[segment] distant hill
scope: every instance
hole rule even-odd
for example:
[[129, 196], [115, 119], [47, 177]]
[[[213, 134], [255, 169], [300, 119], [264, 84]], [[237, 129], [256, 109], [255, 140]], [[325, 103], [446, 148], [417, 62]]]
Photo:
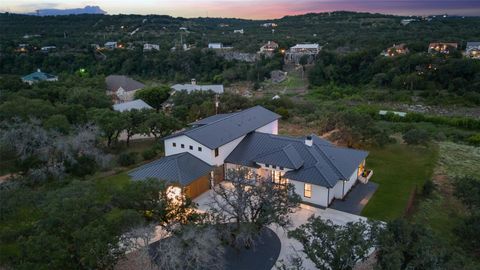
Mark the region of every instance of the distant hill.
[[47, 16], [68, 15], [89, 14], [105, 14], [107, 13], [98, 6], [85, 6], [84, 8], [62, 9], [40, 9], [35, 12], [31, 13], [28, 13], [28, 15]]

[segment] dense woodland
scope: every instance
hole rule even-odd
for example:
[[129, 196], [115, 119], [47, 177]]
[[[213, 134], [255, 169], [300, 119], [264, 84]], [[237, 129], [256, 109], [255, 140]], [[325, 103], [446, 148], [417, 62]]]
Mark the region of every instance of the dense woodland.
[[[207, 216], [190, 211], [196, 207], [190, 200], [184, 199], [181, 205], [175, 204], [166, 196], [167, 186], [159, 181], [129, 181], [126, 171], [164, 155], [162, 138], [198, 119], [215, 114], [214, 92], [180, 93], [170, 96], [170, 84], [195, 78], [201, 83], [223, 83], [229, 86], [239, 82], [248, 82], [256, 93], [269, 84], [270, 71], [287, 68], [280, 52], [255, 63], [228, 61], [205, 49], [209, 42], [222, 42], [242, 52], [255, 52], [267, 40], [276, 40], [282, 49], [301, 42], [317, 42], [324, 47], [314, 64], [299, 68], [306, 71], [307, 92], [303, 95], [283, 94], [276, 100], [267, 94], [256, 98], [227, 93], [219, 96], [219, 113], [231, 112], [257, 105], [261, 105], [281, 115], [282, 125], [295, 127], [299, 133], [330, 134], [329, 140], [347, 147], [387, 151], [391, 145], [405, 147], [408, 151], [433, 152], [436, 159], [437, 144], [448, 142], [478, 150], [480, 143], [480, 120], [468, 117], [410, 113], [405, 117], [378, 114], [386, 102], [412, 103], [416, 101], [441, 106], [459, 105], [474, 108], [480, 104], [480, 61], [467, 59], [458, 51], [447, 56], [426, 54], [428, 43], [432, 41], [459, 42], [461, 51], [466, 42], [480, 40], [479, 18], [441, 17], [400, 25], [401, 17], [362, 13], [337, 12], [286, 17], [270, 21], [279, 25], [274, 30], [259, 26], [267, 21], [205, 18], [187, 19], [164, 16], [108, 15], [91, 15], [40, 17], [0, 13], [0, 175], [9, 175], [13, 179], [0, 184], [0, 267], [15, 269], [112, 269], [124, 256], [126, 250], [134, 247], [131, 238], [151, 237], [152, 225], [158, 225], [171, 233], [173, 241], [160, 243], [161, 254], [168, 254], [168, 260], [161, 261], [162, 269], [193, 269], [183, 258], [200, 261], [214, 269], [220, 269], [221, 259], [211, 255], [227, 246], [242, 248], [249, 247], [263, 229], [270, 224], [289, 224], [288, 215], [298, 204], [298, 198], [285, 198], [283, 191], [268, 185], [267, 180], [247, 194], [228, 194], [233, 206], [240, 202], [233, 199], [260, 200], [259, 208], [260, 216], [249, 220], [238, 220], [237, 226], [229, 227], [217, 226], [226, 217], [214, 212]], [[318, 268], [352, 269], [352, 260], [365, 260], [370, 245], [378, 247], [378, 269], [478, 269], [480, 236], [478, 232], [480, 181], [477, 176], [463, 172], [451, 178], [449, 194], [461, 212], [448, 232], [450, 239], [437, 231], [434, 222], [415, 222], [411, 215], [403, 214], [404, 204], [392, 215], [372, 215], [387, 223], [382, 227], [376, 222], [339, 227], [315, 218], [288, 234], [303, 244], [306, 254]], [[126, 74], [146, 83], [147, 87], [135, 94], [152, 106], [154, 110], [119, 112], [112, 110], [112, 102], [105, 92], [105, 75]], [[414, 206], [421, 211], [424, 203], [438, 199], [440, 187], [428, 178], [418, 181], [418, 200]], [[59, 82], [26, 84], [19, 78], [38, 69], [59, 75]], [[411, 54], [390, 58], [380, 56], [380, 52], [395, 43], [406, 43]], [[133, 48], [96, 52], [90, 45], [114, 40]], [[197, 47], [188, 52], [169, 50], [182, 40]], [[129, 141], [133, 135], [150, 135], [154, 137], [145, 144]], [[142, 52], [144, 42], [160, 44], [160, 51]], [[319, 231], [324, 233], [323, 246], [309, 246]], [[51, 45], [58, 46], [54, 52], [44, 53], [32, 48]], [[25, 54], [15, 51], [20, 43], [28, 43], [32, 50]], [[248, 184], [240, 174], [235, 184], [239, 193]], [[295, 260], [278, 267], [282, 269], [302, 269]], [[332, 247], [331, 242], [339, 245], [331, 257], [321, 252]], [[173, 105], [172, 110], [164, 112], [161, 106], [168, 99]], [[245, 35], [233, 34], [233, 29], [245, 29]], [[126, 133], [127, 140], [120, 141], [121, 133]], [[41, 36], [23, 39], [25, 34]], [[346, 232], [359, 237], [345, 238]], [[404, 179], [403, 172], [396, 179]]]

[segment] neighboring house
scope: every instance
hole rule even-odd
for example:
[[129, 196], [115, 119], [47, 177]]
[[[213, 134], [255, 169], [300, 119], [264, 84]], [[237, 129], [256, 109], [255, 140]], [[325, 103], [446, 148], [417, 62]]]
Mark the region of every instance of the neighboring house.
[[402, 25], [405, 26], [411, 23], [412, 22], [419, 21], [416, 19], [402, 19], [401, 22]]
[[406, 117], [407, 113], [403, 112], [394, 111], [380, 110], [379, 113], [379, 115], [385, 116], [389, 114], [390, 114], [401, 117]]
[[170, 51], [174, 52], [175, 51], [188, 51], [195, 47], [195, 45], [188, 44], [188, 45], [184, 43], [182, 44], [177, 44], [170, 49]]
[[269, 55], [273, 55], [273, 54], [279, 47], [278, 43], [277, 43], [273, 41], [268, 41], [267, 43], [260, 47], [259, 53], [262, 54]]
[[244, 29], [236, 29], [238, 30], [234, 30], [233, 33], [236, 34], [244, 34]]
[[144, 43], [143, 50], [144, 52], [149, 51], [157, 50], [158, 51], [160, 50], [160, 46], [157, 44], [152, 44], [146, 43], [145, 45]]
[[31, 85], [38, 82], [45, 81], [53, 82], [58, 81], [58, 77], [54, 75], [43, 72], [42, 73], [40, 69], [37, 69], [37, 71], [22, 77], [22, 81]]
[[267, 23], [261, 24], [261, 26], [267, 28], [271, 27], [273, 28], [279, 26], [275, 23], [272, 23], [271, 22]]
[[17, 52], [21, 53], [25, 53], [29, 52], [29, 51], [31, 47], [29, 44], [19, 44], [15, 50]]
[[116, 49], [118, 46], [117, 42], [106, 42], [104, 45], [105, 48], [111, 50]]
[[135, 92], [145, 87], [145, 85], [141, 83], [126, 76], [120, 75], [108, 75], [105, 80], [108, 94], [112, 96], [115, 103], [121, 103], [133, 100]]
[[137, 99], [135, 100], [126, 102], [113, 105], [113, 109], [116, 111], [122, 112], [126, 111], [130, 111], [134, 109], [136, 110], [149, 109], [153, 109], [153, 108], [142, 100], [141, 99]]
[[43, 52], [47, 52], [52, 51], [56, 49], [56, 46], [43, 46], [45, 47], [41, 47], [41, 51]]
[[209, 43], [208, 46], [209, 49], [223, 49], [223, 44], [221, 43]]
[[467, 42], [465, 53], [466, 56], [475, 59], [480, 59], [480, 42]]
[[298, 138], [278, 135], [278, 120], [280, 116], [260, 106], [256, 106], [239, 112], [212, 116], [190, 124], [190, 128], [164, 138], [166, 157], [140, 167], [128, 173], [135, 180], [155, 178], [167, 181], [181, 188], [189, 198], [193, 198], [207, 191], [213, 186], [226, 179], [226, 172], [232, 169], [245, 168], [250, 172], [248, 178], [257, 175], [281, 185], [288, 183], [293, 184], [304, 202], [315, 206], [328, 207], [334, 199], [343, 199], [353, 186], [360, 181], [366, 183], [372, 175], [372, 171], [365, 170], [365, 160], [368, 154], [364, 151], [338, 147], [329, 142], [314, 135]]
[[443, 43], [439, 42], [441, 43], [431, 43], [429, 44], [428, 53], [437, 53], [448, 54], [452, 51], [457, 49], [458, 48], [458, 44], [456, 43]]
[[285, 54], [285, 61], [288, 63], [299, 64], [302, 57], [306, 55], [308, 58], [308, 63], [312, 63], [321, 49], [321, 45], [314, 43], [316, 44], [298, 44], [290, 48]]
[[171, 87], [174, 92], [171, 94], [173, 94], [178, 91], [186, 91], [190, 93], [194, 91], [210, 91], [210, 90], [216, 93], [217, 94], [221, 94], [225, 91], [223, 85], [199, 85], [197, 84], [195, 79], [191, 79], [191, 84], [176, 84], [172, 86]]
[[409, 50], [404, 43], [402, 43], [397, 45], [395, 44], [391, 47], [382, 52], [381, 56], [382, 55], [386, 57], [391, 57], [408, 54], [409, 52]]

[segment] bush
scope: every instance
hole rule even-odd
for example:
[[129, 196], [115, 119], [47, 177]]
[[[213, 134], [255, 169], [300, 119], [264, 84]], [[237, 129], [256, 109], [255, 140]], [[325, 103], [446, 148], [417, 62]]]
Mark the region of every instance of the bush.
[[150, 160], [156, 157], [157, 155], [157, 153], [155, 149], [148, 149], [142, 152], [142, 156], [144, 160]]
[[137, 152], [131, 152], [129, 153], [121, 153], [118, 158], [118, 161], [119, 165], [124, 167], [132, 165], [136, 162], [136, 158], [138, 154]]
[[424, 184], [422, 190], [422, 195], [426, 197], [430, 196], [435, 189], [436, 187], [435, 183], [430, 179], [428, 179]]
[[468, 143], [473, 145], [476, 146], [480, 146], [480, 133], [473, 135], [468, 138], [467, 141]]
[[425, 144], [429, 142], [430, 138], [429, 133], [422, 129], [410, 129], [410, 130], [404, 133], [403, 138], [406, 143], [410, 145], [414, 145]]

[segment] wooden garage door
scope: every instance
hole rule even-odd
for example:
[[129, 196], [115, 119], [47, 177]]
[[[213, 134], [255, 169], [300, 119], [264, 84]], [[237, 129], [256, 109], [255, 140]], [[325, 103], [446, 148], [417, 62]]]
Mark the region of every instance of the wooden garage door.
[[192, 199], [196, 198], [196, 197], [210, 189], [209, 188], [209, 176], [207, 175], [199, 178], [193, 182], [189, 185], [185, 187], [185, 192], [186, 196]]

